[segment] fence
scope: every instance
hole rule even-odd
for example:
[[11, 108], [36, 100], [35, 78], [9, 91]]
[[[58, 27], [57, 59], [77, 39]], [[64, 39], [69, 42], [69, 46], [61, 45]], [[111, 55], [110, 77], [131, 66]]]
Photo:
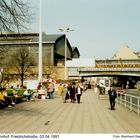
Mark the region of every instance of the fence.
[[128, 94], [117, 94], [117, 102], [122, 105], [126, 107], [125, 108], [131, 109], [129, 110], [136, 112], [139, 116], [140, 112], [140, 97], [138, 96], [136, 96]]

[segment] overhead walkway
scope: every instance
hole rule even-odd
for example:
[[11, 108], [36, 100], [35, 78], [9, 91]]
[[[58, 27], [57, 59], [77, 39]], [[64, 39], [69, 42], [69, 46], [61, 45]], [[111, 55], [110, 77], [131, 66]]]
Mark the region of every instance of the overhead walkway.
[[111, 111], [109, 108], [109, 102], [107, 96], [103, 97], [101, 95], [99, 99], [98, 93], [91, 89], [83, 93], [81, 100], [81, 104], [75, 103], [71, 103], [70, 100], [66, 103], [62, 103], [62, 98], [56, 95], [53, 100], [49, 99], [44, 100], [38, 99], [34, 102], [26, 102], [16, 105], [11, 108], [7, 108], [0, 110], [0, 133], [36, 133], [34, 134], [41, 133], [53, 133], [66, 134], [64, 133], [70, 134], [81, 133], [85, 134], [88, 133], [93, 134], [98, 133], [106, 134], [111, 133], [140, 133], [140, 116], [133, 112], [128, 110], [122, 106], [116, 103], [116, 110]]
[[85, 67], [87, 68], [79, 68], [79, 76], [83, 77], [96, 76], [120, 76], [118, 75], [125, 76], [131, 76], [138, 77], [139, 79], [140, 75], [140, 68], [123, 68], [125, 67], [119, 68], [93, 68], [89, 67], [91, 68]]

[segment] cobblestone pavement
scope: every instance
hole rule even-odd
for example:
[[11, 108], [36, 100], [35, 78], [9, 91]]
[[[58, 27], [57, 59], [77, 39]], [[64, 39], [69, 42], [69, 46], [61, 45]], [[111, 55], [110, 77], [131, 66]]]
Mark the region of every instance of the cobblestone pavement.
[[65, 103], [62, 102], [62, 98], [56, 95], [53, 99], [45, 99], [47, 100], [38, 99], [34, 102], [25, 102], [18, 104], [11, 108], [0, 109], [0, 133], [46, 133], [73, 134], [78, 133], [87, 134], [91, 134], [100, 133], [104, 134], [111, 133], [140, 133], [140, 116], [126, 109], [120, 105], [116, 104], [116, 110], [111, 111], [109, 108], [109, 102], [107, 96], [102, 96], [98, 97], [97, 93], [92, 89], [90, 89], [83, 93], [80, 104], [76, 103], [71, 103], [70, 100]]

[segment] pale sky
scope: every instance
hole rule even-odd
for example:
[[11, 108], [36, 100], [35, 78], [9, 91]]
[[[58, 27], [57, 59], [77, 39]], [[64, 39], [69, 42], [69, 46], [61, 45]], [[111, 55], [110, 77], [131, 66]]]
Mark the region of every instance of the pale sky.
[[[43, 9], [42, 10], [43, 15], [42, 24], [43, 24], [42, 31], [51, 34], [61, 34], [61, 32], [57, 29], [62, 28], [70, 28], [76, 30], [68, 33], [67, 37], [69, 41], [72, 46], [77, 46], [81, 55], [81, 58], [89, 58], [104, 59], [111, 58], [116, 51], [120, 48], [127, 44], [132, 51], [140, 51], [140, 0], [42, 0]], [[39, 0], [30, 0], [35, 8], [34, 10], [36, 15], [34, 21], [31, 25], [31, 32], [39, 32], [39, 21], [38, 23], [39, 15], [38, 17], [39, 9]]]

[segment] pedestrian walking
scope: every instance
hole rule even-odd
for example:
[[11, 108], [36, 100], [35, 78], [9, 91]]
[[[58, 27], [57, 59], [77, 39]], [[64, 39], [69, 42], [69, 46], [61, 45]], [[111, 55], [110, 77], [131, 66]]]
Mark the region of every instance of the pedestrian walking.
[[60, 84], [58, 87], [58, 95], [61, 96], [63, 91], [63, 87], [61, 83]]
[[40, 82], [37, 87], [37, 90], [40, 90], [42, 86]]
[[47, 90], [47, 94], [48, 92], [49, 99], [53, 99], [54, 86], [51, 82], [48, 84]]
[[78, 86], [77, 85], [76, 90], [77, 102], [80, 103], [80, 99], [82, 94], [83, 89], [82, 88], [79, 83]]
[[76, 94], [75, 83], [72, 83], [72, 84], [69, 89], [70, 93], [71, 102], [74, 103], [75, 99], [76, 101], [75, 96]]
[[62, 93], [62, 97], [63, 103], [66, 103], [68, 92], [67, 85], [65, 84], [64, 83]]
[[117, 94], [115, 88], [113, 87], [111, 87], [109, 91], [108, 90], [110, 104], [110, 108], [111, 110], [115, 110], [115, 99], [117, 98]]

